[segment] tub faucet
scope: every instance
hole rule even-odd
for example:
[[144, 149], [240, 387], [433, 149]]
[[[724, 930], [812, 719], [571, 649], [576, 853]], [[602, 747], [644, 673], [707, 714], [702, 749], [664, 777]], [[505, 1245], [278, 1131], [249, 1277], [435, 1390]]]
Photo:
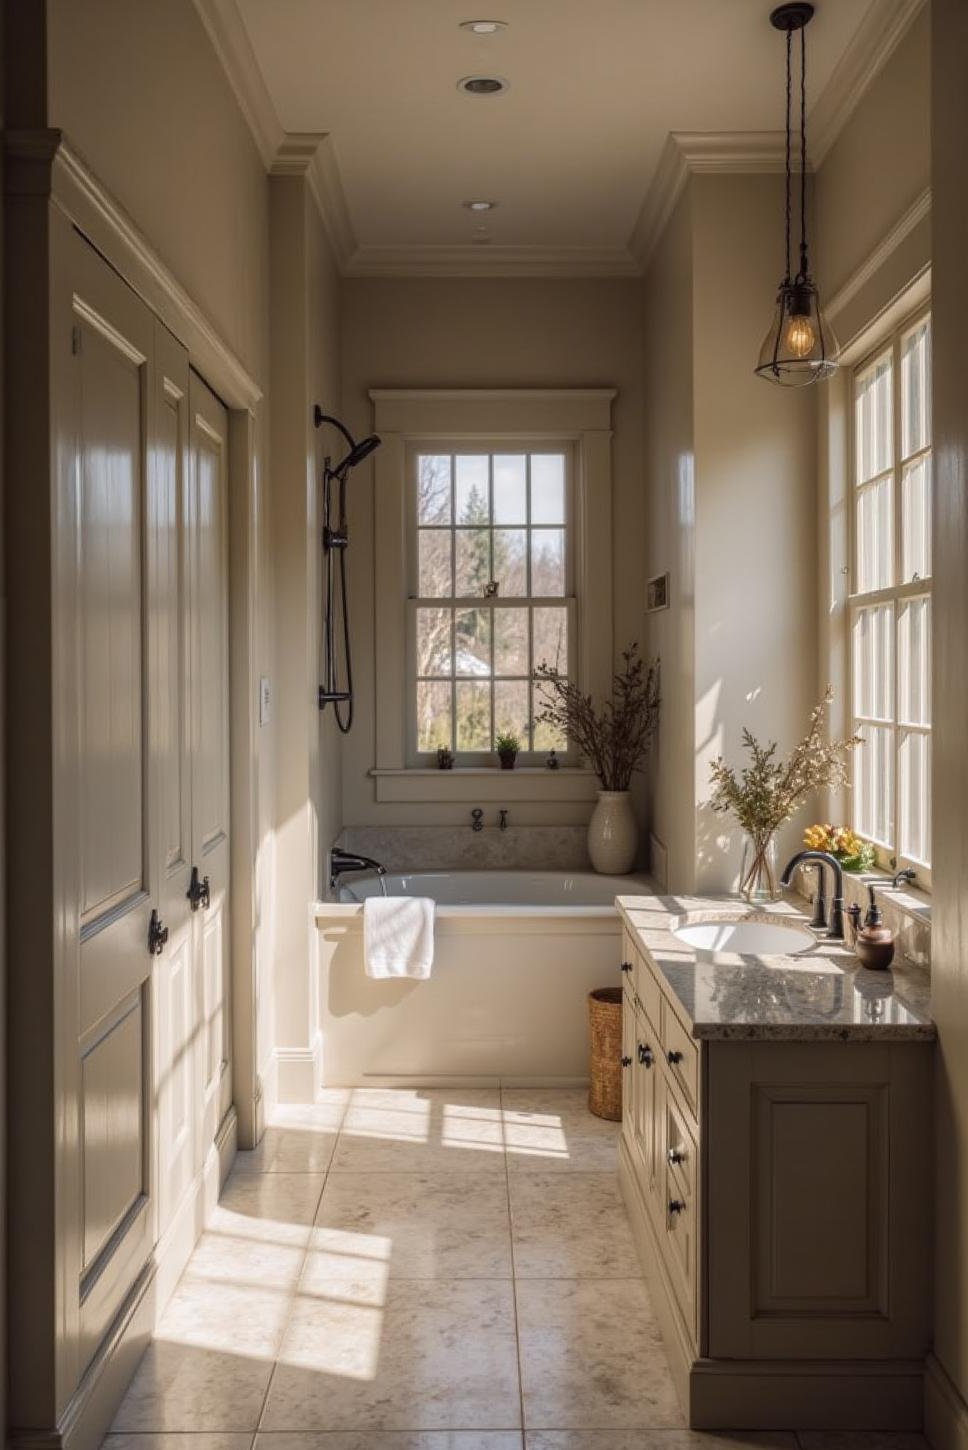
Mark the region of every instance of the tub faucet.
[[820, 865], [828, 865], [833, 872], [834, 884], [834, 895], [831, 903], [830, 924], [826, 934], [828, 939], [843, 941], [845, 937], [844, 918], [843, 872], [840, 862], [830, 853], [813, 850], [801, 850], [787, 864], [780, 878], [781, 885], [789, 887], [795, 869], [805, 862], [816, 862]]
[[483, 831], [483, 815], [484, 813], [482, 808], [475, 808], [471, 810], [472, 824], [472, 829], [475, 833]]
[[383, 864], [367, 856], [357, 853], [345, 851], [335, 846], [330, 852], [330, 887], [335, 891], [339, 879], [344, 873], [360, 871], [375, 871], [380, 878], [386, 875], [387, 869]]

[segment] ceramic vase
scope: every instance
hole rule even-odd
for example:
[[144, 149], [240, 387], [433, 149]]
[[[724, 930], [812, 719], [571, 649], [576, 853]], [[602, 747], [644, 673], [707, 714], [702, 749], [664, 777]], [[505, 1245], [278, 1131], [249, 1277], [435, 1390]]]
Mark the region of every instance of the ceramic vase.
[[588, 826], [588, 852], [594, 871], [604, 874], [621, 875], [631, 870], [635, 860], [637, 841], [637, 830], [628, 791], [614, 791], [598, 790], [597, 802]]

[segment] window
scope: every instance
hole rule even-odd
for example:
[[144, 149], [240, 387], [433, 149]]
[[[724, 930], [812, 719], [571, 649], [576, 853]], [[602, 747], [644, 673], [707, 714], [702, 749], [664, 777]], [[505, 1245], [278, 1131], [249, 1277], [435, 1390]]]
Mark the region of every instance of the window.
[[563, 676], [571, 671], [575, 636], [574, 555], [571, 450], [550, 445], [519, 451], [467, 446], [447, 450], [437, 445], [410, 450], [409, 649], [411, 696], [408, 755], [414, 765], [430, 763], [438, 747], [448, 747], [463, 765], [489, 761], [497, 734], [507, 731], [519, 737], [524, 762], [555, 747], [563, 756], [568, 743], [534, 718], [541, 704], [531, 677], [536, 664], [546, 663]]
[[923, 885], [930, 880], [931, 646], [931, 423], [930, 318], [924, 314], [902, 328], [853, 374], [852, 588], [850, 601], [852, 709], [855, 727], [866, 743], [854, 756], [854, 816], [856, 829], [877, 844], [882, 865], [914, 866]]

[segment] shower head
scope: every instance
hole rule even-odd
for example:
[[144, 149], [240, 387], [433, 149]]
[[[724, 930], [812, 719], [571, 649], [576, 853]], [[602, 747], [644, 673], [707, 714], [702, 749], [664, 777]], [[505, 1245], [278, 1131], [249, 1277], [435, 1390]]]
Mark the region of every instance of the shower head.
[[339, 476], [354, 468], [381, 444], [381, 439], [375, 435], [371, 435], [357, 442], [353, 438], [348, 429], [336, 418], [323, 412], [319, 404], [314, 406], [314, 423], [317, 428], [324, 423], [331, 424], [340, 432], [349, 446], [349, 450], [339, 464], [331, 470], [331, 474]]
[[381, 444], [381, 439], [376, 435], [371, 435], [354, 444], [348, 453], [337, 467], [334, 472], [342, 473], [357, 466], [361, 462]]

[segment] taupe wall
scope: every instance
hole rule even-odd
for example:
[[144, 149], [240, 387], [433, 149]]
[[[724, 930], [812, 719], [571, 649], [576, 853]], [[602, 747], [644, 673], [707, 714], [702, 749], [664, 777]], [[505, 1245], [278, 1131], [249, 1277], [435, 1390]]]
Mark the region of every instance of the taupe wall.
[[945, 1413], [944, 1394], [928, 1394], [929, 1428], [939, 1446], [957, 1445], [955, 1415], [961, 1415], [961, 1445], [968, 1443], [968, 984], [968, 761], [965, 750], [968, 692], [968, 408], [963, 341], [968, 324], [968, 294], [963, 280], [968, 243], [968, 92], [963, 71], [968, 50], [968, 9], [961, 0], [935, 0], [933, 14], [933, 196], [934, 220], [933, 297], [934, 394], [933, 399], [934, 458], [933, 857], [934, 900], [932, 939], [933, 1009], [939, 1032], [936, 1140], [936, 1280], [935, 1351], [951, 1392]]
[[[708, 809], [709, 764], [719, 754], [740, 764], [743, 726], [787, 751], [803, 733], [814, 692], [812, 673], [816, 649], [816, 540], [814, 488], [815, 399], [812, 390], [784, 390], [755, 377], [753, 369], [770, 317], [781, 242], [782, 184], [778, 176], [693, 175], [650, 264], [645, 281], [646, 374], [645, 429], [648, 440], [649, 571], [672, 573], [672, 609], [650, 620], [652, 647], [662, 651], [665, 710], [655, 781], [655, 833], [668, 852], [668, 883], [674, 890], [732, 890], [738, 883], [741, 843], [739, 832]], [[780, 834], [780, 855], [796, 845], [798, 824]]]
[[[373, 387], [552, 387], [615, 386], [618, 390], [613, 412], [613, 604], [615, 648], [644, 637], [644, 583], [645, 504], [641, 426], [642, 362], [639, 284], [633, 280], [350, 280], [343, 283], [343, 393], [345, 410], [352, 430], [370, 431], [372, 415], [367, 390]], [[467, 805], [377, 806], [367, 773], [374, 763], [373, 508], [372, 470], [358, 469], [351, 482], [349, 571], [357, 686], [357, 719], [344, 748], [343, 816], [346, 824], [461, 822], [469, 818]], [[584, 821], [588, 807], [521, 805], [511, 811], [515, 823]], [[644, 819], [644, 784], [639, 782], [636, 805]]]

